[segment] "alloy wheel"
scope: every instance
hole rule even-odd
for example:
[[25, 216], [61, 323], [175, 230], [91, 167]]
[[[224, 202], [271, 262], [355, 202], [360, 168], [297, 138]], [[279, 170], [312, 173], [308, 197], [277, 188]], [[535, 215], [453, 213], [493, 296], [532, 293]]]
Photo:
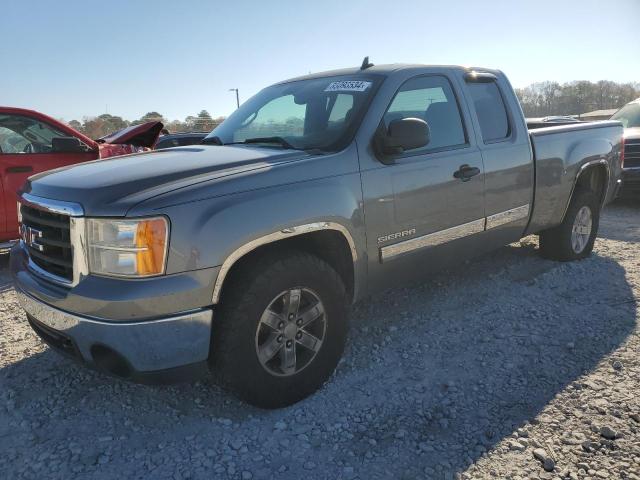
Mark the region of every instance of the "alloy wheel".
[[585, 249], [589, 241], [591, 235], [593, 219], [591, 209], [585, 205], [578, 210], [572, 229], [571, 240], [571, 245], [574, 253], [579, 254]]
[[259, 321], [256, 333], [255, 344], [257, 356], [264, 369], [272, 375], [281, 376], [288, 376], [296, 374], [310, 364], [320, 350], [326, 331], [326, 314], [323, 304], [318, 295], [309, 289], [297, 287], [287, 290], [277, 295], [270, 303], [264, 311]]

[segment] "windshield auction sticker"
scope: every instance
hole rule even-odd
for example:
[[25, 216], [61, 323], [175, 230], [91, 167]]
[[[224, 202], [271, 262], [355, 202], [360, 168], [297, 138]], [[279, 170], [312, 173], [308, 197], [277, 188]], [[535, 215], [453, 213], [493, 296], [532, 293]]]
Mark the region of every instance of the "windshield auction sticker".
[[367, 90], [372, 84], [372, 82], [366, 81], [339, 81], [330, 83], [325, 89], [324, 92], [342, 92], [346, 91], [361, 92]]

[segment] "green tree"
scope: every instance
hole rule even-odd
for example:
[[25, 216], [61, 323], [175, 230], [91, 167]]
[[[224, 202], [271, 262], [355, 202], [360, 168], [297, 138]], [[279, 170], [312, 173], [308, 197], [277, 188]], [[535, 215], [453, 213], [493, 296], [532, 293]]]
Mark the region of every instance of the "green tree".
[[113, 132], [125, 128], [129, 126], [129, 122], [125, 120], [118, 116], [113, 116], [109, 114], [102, 114], [96, 118], [98, 118], [104, 121], [107, 126], [107, 128]]
[[158, 112], [154, 111], [147, 113], [140, 118], [140, 119], [132, 121], [129, 125], [137, 125], [151, 121], [160, 121], [167, 124], [167, 120]]
[[102, 119], [95, 117], [84, 117], [83, 120], [83, 130], [86, 135], [93, 139], [97, 139], [109, 133], [105, 127], [105, 123]]
[[208, 132], [212, 130], [215, 126], [215, 122], [211, 116], [206, 110], [202, 110], [197, 116], [193, 124], [193, 128], [195, 131]]
[[560, 85], [556, 82], [543, 82], [535, 83], [523, 88], [515, 89], [526, 117], [539, 117], [551, 115], [573, 115], [585, 113], [589, 111], [601, 109], [616, 109], [636, 98], [640, 97], [640, 84], [636, 83], [619, 84], [614, 82], [602, 80], [598, 82], [580, 81], [574, 81]]
[[70, 127], [82, 133], [84, 133], [82, 123], [77, 120], [71, 120], [68, 124]]

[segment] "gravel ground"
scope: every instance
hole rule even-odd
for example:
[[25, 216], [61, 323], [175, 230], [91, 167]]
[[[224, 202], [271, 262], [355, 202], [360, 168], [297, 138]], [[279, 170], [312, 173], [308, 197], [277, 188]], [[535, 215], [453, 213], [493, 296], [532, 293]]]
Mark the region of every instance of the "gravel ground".
[[563, 478], [640, 478], [640, 335], [636, 302], [640, 295], [640, 204], [617, 204], [607, 208], [593, 257], [581, 262], [563, 264], [540, 259], [534, 236], [445, 273], [422, 285], [392, 291], [354, 307], [348, 350], [333, 379], [316, 395], [290, 408], [268, 412], [249, 407], [209, 382], [163, 387], [140, 386], [97, 374], [60, 357], [38, 341], [24, 320], [4, 269], [0, 276], [0, 468], [2, 478], [234, 478], [332, 479]]

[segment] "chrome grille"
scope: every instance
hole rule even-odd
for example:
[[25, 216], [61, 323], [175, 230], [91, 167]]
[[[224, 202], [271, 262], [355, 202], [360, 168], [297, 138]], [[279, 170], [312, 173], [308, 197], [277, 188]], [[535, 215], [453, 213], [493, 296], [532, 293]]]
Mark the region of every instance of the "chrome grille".
[[640, 168], [640, 139], [626, 139], [624, 146], [624, 168]]
[[71, 224], [69, 216], [40, 209], [22, 203], [20, 210], [22, 220], [20, 229], [23, 242], [33, 263], [46, 272], [50, 274], [70, 282], [74, 279], [73, 264], [73, 253], [71, 241]]

